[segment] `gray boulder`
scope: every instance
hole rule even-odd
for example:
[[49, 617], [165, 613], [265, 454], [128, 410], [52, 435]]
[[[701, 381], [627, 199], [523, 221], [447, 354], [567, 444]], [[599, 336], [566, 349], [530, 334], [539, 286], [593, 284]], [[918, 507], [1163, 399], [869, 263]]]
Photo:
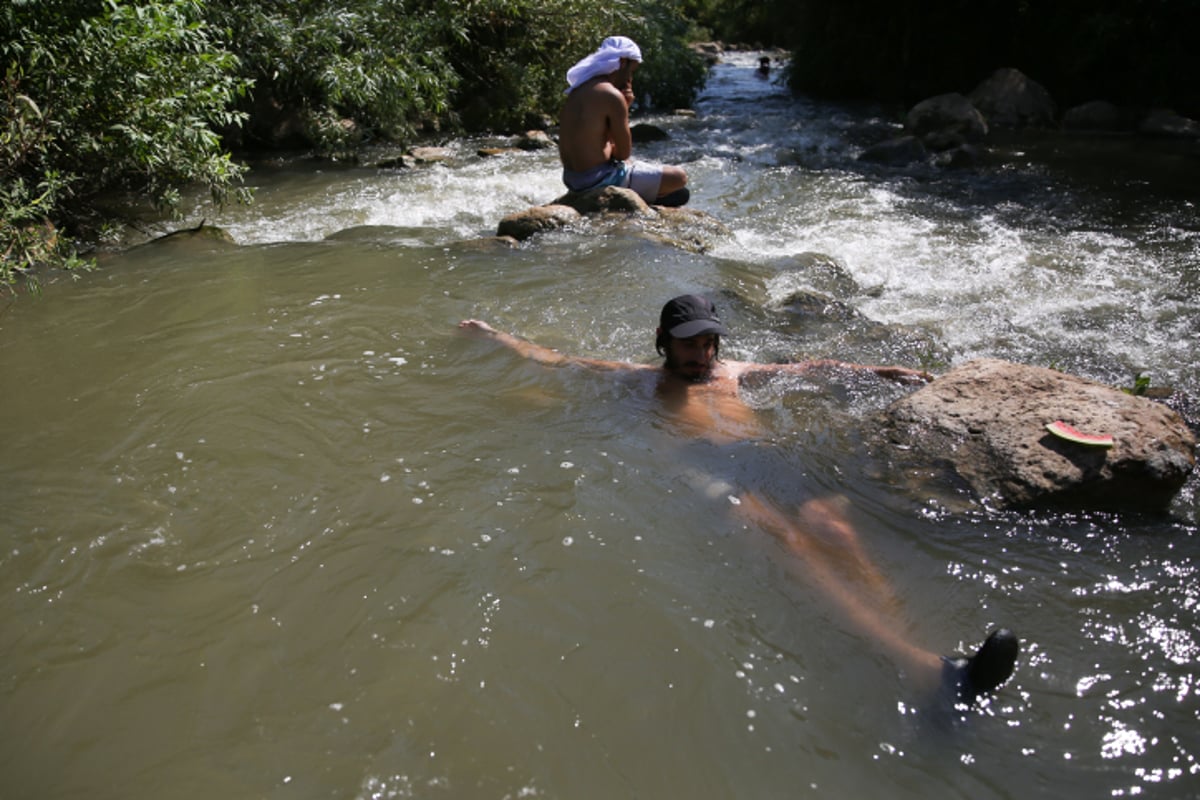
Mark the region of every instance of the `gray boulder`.
[[1046, 89], [1016, 69], [1004, 68], [997, 70], [969, 93], [968, 98], [987, 120], [990, 125], [1006, 128], [1041, 127], [1053, 127], [1057, 116], [1056, 105]]
[[581, 216], [577, 210], [565, 205], [553, 203], [546, 205], [533, 207], [505, 216], [498, 225], [497, 237], [511, 237], [521, 242], [537, 233], [560, 229], [578, 221]]
[[728, 228], [710, 215], [698, 210], [649, 205], [633, 190], [610, 186], [584, 192], [569, 192], [550, 203], [510, 214], [501, 220], [497, 234], [522, 241], [537, 233], [568, 227], [587, 216], [590, 230], [630, 234], [692, 252], [705, 252], [712, 248], [714, 241], [730, 236]]
[[[1160, 509], [1167, 506], [1195, 467], [1196, 438], [1178, 413], [1159, 403], [1059, 371], [983, 358], [961, 366], [890, 405], [878, 418], [893, 464], [914, 479], [957, 479], [980, 499], [1000, 507], [1064, 506], [1101, 509], [1130, 507]], [[1111, 448], [1067, 441], [1047, 431], [1046, 425], [1059, 419], [1087, 433], [1112, 435]], [[937, 476], [930, 476], [930, 465], [943, 468]]]
[[941, 150], [965, 143], [982, 140], [988, 134], [988, 124], [984, 117], [968, 98], [958, 93], [948, 93], [928, 98], [918, 103], [907, 113], [904, 124], [905, 129], [912, 135], [920, 138], [927, 148]]
[[579, 192], [570, 191], [553, 201], [553, 203], [568, 206], [583, 214], [590, 214], [614, 212], [621, 212], [644, 216], [652, 216], [655, 212], [634, 190], [612, 186], [607, 186], [602, 188]]
[[543, 130], [538, 129], [534, 129], [525, 132], [516, 138], [516, 146], [520, 149], [526, 151], [532, 151], [548, 149], [552, 149], [557, 146], [554, 140]]
[[630, 130], [632, 142], [636, 144], [641, 144], [667, 140], [670, 136], [667, 131], [660, 127], [649, 123], [638, 123], [631, 126]]

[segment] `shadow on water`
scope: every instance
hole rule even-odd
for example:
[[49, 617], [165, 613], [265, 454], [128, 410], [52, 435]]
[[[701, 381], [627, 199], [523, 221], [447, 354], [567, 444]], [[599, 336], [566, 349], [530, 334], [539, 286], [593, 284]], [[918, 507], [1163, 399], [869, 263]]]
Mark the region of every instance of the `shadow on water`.
[[[869, 415], [901, 390], [869, 381], [807, 379], [756, 384], [746, 393], [765, 434], [726, 449], [685, 440], [654, 399], [603, 373], [541, 367], [455, 330], [458, 320], [476, 317], [567, 353], [651, 363], [658, 306], [675, 293], [716, 296], [731, 329], [726, 354], [744, 361], [831, 355], [867, 361], [1011, 354], [1033, 362], [1057, 359], [1103, 376], [1110, 361], [1147, 362], [1195, 392], [1193, 311], [1182, 291], [1195, 279], [1193, 226], [1119, 222], [1116, 214], [1047, 219], [1008, 207], [1080, 195], [1051, 169], [1011, 179], [1008, 200], [964, 174], [925, 181], [832, 164], [859, 116], [788, 98], [757, 81], [763, 115], [711, 115], [718, 93], [655, 154], [689, 153], [696, 205], [732, 224], [734, 240], [701, 257], [638, 240], [559, 232], [514, 249], [479, 246], [501, 215], [558, 191], [552, 157], [522, 155], [405, 175], [359, 168], [323, 175], [293, 167], [265, 177], [259, 205], [216, 218], [241, 244], [137, 248], [0, 316], [0, 363], [9, 411], [1, 420], [0, 709], [12, 734], [0, 746], [0, 794], [6, 797], [724, 797], [781, 795], [927, 797], [1183, 796], [1196, 778], [1197, 650], [1197, 480], [1186, 486], [1167, 516], [951, 512], [934, 498], [891, 485], [868, 455]], [[771, 537], [745, 520], [734, 501], [753, 488], [789, 511], [813, 497], [836, 497], [899, 598], [896, 626], [915, 643], [944, 654], [972, 649], [996, 625], [1011, 625], [1023, 639], [1015, 678], [947, 734], [929, 735], [928, 696], [915, 676], [849, 623]], [[736, 61], [715, 73], [709, 92], [742, 91]], [[1087, 297], [1046, 302], [1046, 293], [1079, 285]], [[819, 292], [836, 301], [817, 315], [801, 291]], [[780, 160], [799, 146], [825, 166]]]

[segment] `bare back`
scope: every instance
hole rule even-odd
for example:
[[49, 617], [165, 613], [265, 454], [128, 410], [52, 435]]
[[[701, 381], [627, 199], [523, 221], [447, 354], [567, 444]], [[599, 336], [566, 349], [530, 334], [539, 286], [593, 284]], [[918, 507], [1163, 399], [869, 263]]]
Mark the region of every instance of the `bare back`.
[[625, 97], [607, 75], [591, 80], [573, 90], [566, 100], [560, 113], [559, 152], [563, 167], [574, 172], [584, 172], [615, 158], [621, 160], [628, 159], [632, 152], [632, 141], [629, 126], [628, 105]]

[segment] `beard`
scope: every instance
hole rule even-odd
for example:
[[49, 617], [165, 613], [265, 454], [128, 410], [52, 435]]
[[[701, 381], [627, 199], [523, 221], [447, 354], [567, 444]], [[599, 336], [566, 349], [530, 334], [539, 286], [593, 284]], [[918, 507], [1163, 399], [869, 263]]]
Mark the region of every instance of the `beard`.
[[675, 358], [672, 354], [667, 354], [664, 368], [670, 373], [687, 381], [695, 383], [704, 383], [711, 379], [715, 360], [707, 363], [695, 361], [682, 361]]

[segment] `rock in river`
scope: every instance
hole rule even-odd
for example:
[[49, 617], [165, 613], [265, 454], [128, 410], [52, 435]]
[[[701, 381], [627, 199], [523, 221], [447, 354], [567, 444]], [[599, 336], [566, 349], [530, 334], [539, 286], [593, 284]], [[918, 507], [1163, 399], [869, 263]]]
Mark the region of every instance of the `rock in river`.
[[[928, 474], [930, 464], [941, 467], [939, 479], [948, 471], [987, 503], [1001, 507], [1063, 506], [1089, 509], [1166, 508], [1195, 466], [1196, 438], [1180, 415], [1166, 405], [1054, 370], [991, 359], [980, 359], [955, 368], [913, 393], [898, 400], [881, 413], [880, 426], [894, 459], [911, 476]], [[1048, 431], [1046, 425], [1059, 420], [1083, 432], [1111, 435], [1112, 446], [1089, 445], [1063, 439]]]

